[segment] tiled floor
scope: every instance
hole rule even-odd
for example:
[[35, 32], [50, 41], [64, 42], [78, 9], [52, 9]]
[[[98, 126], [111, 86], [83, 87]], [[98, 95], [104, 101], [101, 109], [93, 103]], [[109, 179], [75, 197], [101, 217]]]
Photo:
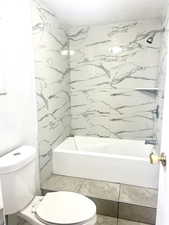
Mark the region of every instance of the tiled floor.
[[[126, 220], [117, 219], [119, 220], [116, 219], [118, 218], [109, 217], [105, 216], [97, 215], [97, 221], [95, 225], [148, 225], [150, 224], [146, 224], [134, 222]], [[22, 224], [20, 220], [19, 222], [15, 224], [15, 225], [32, 225], [26, 222], [22, 222]], [[14, 224], [10, 223], [9, 225], [14, 225]]]
[[97, 220], [96, 225], [117, 225], [117, 218], [109, 217], [105, 216], [97, 215]]
[[139, 223], [130, 221], [128, 220], [124, 220], [111, 217], [103, 216], [98, 215], [97, 217], [97, 221], [96, 225], [149, 225], [147, 224]]
[[88, 196], [96, 198], [112, 200], [113, 201], [117, 201], [130, 204], [134, 204], [136, 205], [149, 207], [156, 208], [157, 200], [157, 190], [148, 188], [139, 187], [128, 185], [99, 181], [84, 179], [80, 178], [70, 177], [56, 175], [52, 175], [48, 180], [44, 182], [41, 186], [42, 189], [54, 191], [57, 190], [57, 191], [61, 190], [77, 192], [81, 193]]
[[[139, 223], [126, 220], [118, 219], [117, 225], [149, 225], [147, 224]], [[105, 223], [104, 225], [106, 225]]]
[[[142, 225], [142, 223], [148, 223], [153, 224], [155, 223], [156, 214], [157, 194], [157, 190], [153, 189], [134, 186], [109, 182], [99, 181], [79, 178], [64, 176], [56, 175], [52, 175], [49, 179], [42, 184], [41, 187], [44, 192], [53, 191], [68, 191], [77, 192], [82, 194], [92, 199], [95, 203], [97, 207], [97, 213], [109, 217], [98, 217], [98, 221], [97, 224], [103, 224], [102, 222], [105, 218], [104, 224], [118, 225]], [[116, 222], [118, 221], [112, 217], [117, 217], [122, 219], [143, 222], [141, 223], [127, 222], [128, 221], [119, 220], [118, 224]]]

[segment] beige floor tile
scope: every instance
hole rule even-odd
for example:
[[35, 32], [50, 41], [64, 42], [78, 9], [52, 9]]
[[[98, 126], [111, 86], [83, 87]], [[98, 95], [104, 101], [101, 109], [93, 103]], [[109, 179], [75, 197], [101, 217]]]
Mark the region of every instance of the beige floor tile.
[[149, 224], [140, 223], [126, 220], [118, 219], [118, 225], [147, 225]]
[[72, 177], [63, 176], [57, 175], [52, 175], [48, 180], [44, 182], [44, 184], [40, 187], [43, 189], [55, 191], [66, 191], [79, 192], [81, 186], [83, 181], [83, 179]]
[[120, 197], [119, 201], [131, 204], [135, 204], [137, 205], [149, 207], [156, 208], [157, 204], [157, 190], [153, 189], [140, 187], [128, 185], [125, 185], [121, 184], [120, 191]]
[[97, 215], [97, 221], [96, 225], [117, 225], [117, 218], [109, 217], [107, 216]]
[[82, 185], [80, 189], [80, 193], [81, 193], [88, 196], [97, 198], [110, 200], [114, 201], [118, 201], [119, 195], [119, 191], [120, 185], [115, 183], [105, 182], [101, 181], [89, 180], [85, 180]]

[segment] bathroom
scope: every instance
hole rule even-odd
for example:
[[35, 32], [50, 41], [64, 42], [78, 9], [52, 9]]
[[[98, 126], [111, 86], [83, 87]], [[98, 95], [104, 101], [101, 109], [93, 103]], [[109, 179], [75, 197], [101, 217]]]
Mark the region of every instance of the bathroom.
[[[169, 82], [166, 78], [169, 64], [167, 54], [169, 47], [168, 29], [169, 7], [169, 0], [160, 0], [156, 1], [148, 0], [137, 1], [131, 0], [121, 0], [117, 2], [109, 0], [88, 1], [80, 2], [76, 0], [21, 0], [13, 1], [7, 0], [0, 3], [0, 26], [1, 30], [0, 53], [0, 100], [1, 104], [0, 115], [1, 120], [0, 127], [0, 179], [1, 183], [0, 208], [0, 224], [17, 225], [72, 224], [95, 225], [169, 225], [167, 200], [169, 200], [169, 183], [166, 159], [168, 155], [167, 146], [168, 103], [169, 93], [166, 87]], [[64, 211], [69, 207], [70, 213]]]

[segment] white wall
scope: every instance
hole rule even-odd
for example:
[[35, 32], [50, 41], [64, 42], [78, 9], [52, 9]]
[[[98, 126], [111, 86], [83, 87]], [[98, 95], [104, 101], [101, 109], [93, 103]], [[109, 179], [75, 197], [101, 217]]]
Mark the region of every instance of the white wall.
[[1, 139], [0, 152], [1, 156], [4, 152], [4, 149], [7, 150], [13, 146], [23, 144], [27, 144], [36, 145], [37, 135], [36, 101], [35, 96], [35, 85], [33, 67], [33, 61], [31, 15], [31, 0], [6, 0], [0, 2], [0, 28], [1, 32], [0, 41], [0, 76], [4, 78], [5, 76], [5, 87], [7, 94], [6, 96], [0, 96], [0, 135]]
[[[32, 145], [37, 148], [37, 125], [35, 85], [34, 72], [33, 50], [32, 43], [32, 32], [31, 9], [31, 0], [6, 0], [4, 1], [0, 1], [0, 69], [0, 75], [1, 89], [5, 89], [8, 95], [2, 96], [0, 94], [0, 156], [11, 149], [15, 146], [25, 144]], [[37, 158], [37, 192], [39, 189], [39, 168], [38, 157]], [[11, 224], [14, 224], [13, 219]], [[36, 155], [38, 156], [38, 150]]]

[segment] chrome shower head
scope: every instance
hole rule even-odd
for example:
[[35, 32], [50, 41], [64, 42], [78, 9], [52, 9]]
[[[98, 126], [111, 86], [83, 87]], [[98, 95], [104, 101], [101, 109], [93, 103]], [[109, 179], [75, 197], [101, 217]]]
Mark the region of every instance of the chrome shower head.
[[148, 44], [152, 44], [154, 40], [154, 38], [156, 34], [156, 32], [153, 32], [153, 34], [151, 36], [146, 39], [146, 41]]
[[152, 37], [147, 38], [146, 42], [149, 44], [152, 44], [154, 39], [154, 37], [150, 36]]
[[158, 30], [156, 30], [151, 32], [152, 35], [147, 38], [146, 41], [148, 44], [152, 44], [154, 40], [156, 34], [158, 33], [165, 32], [165, 28], [162, 29]]

